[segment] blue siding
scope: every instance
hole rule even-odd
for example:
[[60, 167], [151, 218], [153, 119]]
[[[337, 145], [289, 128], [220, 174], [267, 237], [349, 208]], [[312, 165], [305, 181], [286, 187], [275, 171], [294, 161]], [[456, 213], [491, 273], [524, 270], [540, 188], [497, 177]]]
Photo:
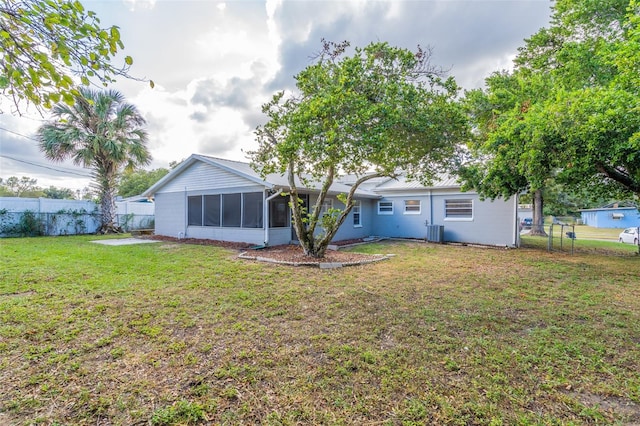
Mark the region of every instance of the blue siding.
[[[362, 238], [372, 235], [372, 228], [373, 224], [371, 218], [371, 212], [372, 200], [364, 199], [361, 202], [361, 220], [362, 226], [358, 227], [354, 226], [353, 221], [353, 210], [351, 211], [334, 237], [332, 241], [337, 241], [344, 240]], [[334, 197], [326, 197], [326, 199], [332, 199], [333, 207], [339, 209], [344, 209], [344, 204], [339, 201]], [[318, 198], [312, 195], [310, 198], [310, 203], [312, 207]], [[322, 229], [318, 229], [317, 233], [322, 232]]]
[[[505, 200], [499, 198], [493, 201], [489, 200], [481, 200], [477, 194], [458, 193], [452, 194], [434, 195], [434, 224], [444, 225], [444, 241], [513, 247], [517, 245], [516, 201], [515, 197]], [[445, 217], [445, 200], [471, 199], [473, 204], [473, 215], [471, 219], [453, 219]]]
[[[374, 216], [374, 234], [379, 236], [403, 238], [417, 238], [422, 239], [426, 238], [427, 224], [431, 225], [431, 212], [430, 197], [422, 194], [418, 196], [414, 195], [406, 195], [386, 196], [380, 200], [374, 201], [372, 212]], [[404, 210], [404, 200], [420, 200], [420, 214], [406, 214]], [[393, 214], [379, 214], [378, 207], [379, 202], [386, 203], [393, 202]]]
[[[507, 200], [499, 199], [493, 201], [487, 200], [481, 201], [478, 195], [473, 193], [463, 193], [450, 191], [435, 191], [430, 195], [417, 196], [409, 194], [386, 196], [380, 202], [393, 202], [393, 214], [379, 214], [376, 202], [373, 211], [375, 215], [373, 234], [381, 236], [403, 238], [411, 238], [426, 239], [426, 225], [444, 225], [444, 241], [467, 243], [506, 246], [511, 247], [517, 245], [516, 203], [515, 197]], [[445, 200], [472, 200], [473, 208], [473, 214], [472, 218], [456, 219], [445, 218]], [[421, 201], [421, 214], [406, 214], [404, 204], [405, 200], [417, 200]]]
[[598, 228], [623, 228], [640, 226], [640, 214], [636, 208], [608, 208], [606, 209], [596, 209], [584, 211], [581, 212], [581, 218], [584, 225], [586, 225]]

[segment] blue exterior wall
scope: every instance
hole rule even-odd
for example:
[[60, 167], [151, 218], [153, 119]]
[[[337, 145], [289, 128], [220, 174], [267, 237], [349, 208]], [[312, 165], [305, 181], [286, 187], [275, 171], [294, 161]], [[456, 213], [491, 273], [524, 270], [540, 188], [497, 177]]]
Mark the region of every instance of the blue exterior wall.
[[[499, 198], [495, 200], [481, 200], [477, 194], [456, 192], [458, 193], [438, 194], [434, 195], [433, 207], [434, 215], [434, 224], [444, 225], [444, 235], [445, 241], [490, 245], [513, 247], [518, 245], [519, 226], [517, 222], [517, 202], [515, 197], [506, 200]], [[473, 215], [471, 219], [453, 219], [445, 217], [445, 200], [471, 199], [473, 204]]]
[[[388, 237], [425, 239], [427, 234], [427, 225], [444, 225], [444, 242], [455, 242], [513, 247], [518, 245], [517, 234], [518, 227], [516, 210], [517, 206], [515, 197], [505, 200], [501, 199], [481, 201], [478, 195], [474, 193], [464, 193], [454, 190], [435, 190], [431, 191], [424, 191], [418, 196], [406, 192], [402, 194], [387, 194], [379, 201], [386, 202], [393, 202], [393, 214], [382, 214], [378, 210], [377, 201], [373, 210], [375, 216], [373, 234]], [[456, 219], [446, 218], [445, 207], [446, 200], [472, 200], [473, 214], [471, 218]], [[404, 200], [419, 200], [421, 205], [419, 214], [405, 212]]]
[[[380, 200], [374, 201], [372, 210], [374, 226], [373, 235], [379, 236], [401, 238], [410, 238], [425, 239], [427, 235], [427, 230], [426, 226], [431, 224], [431, 207], [429, 195], [423, 193], [418, 195], [412, 194], [387, 194]], [[420, 212], [405, 212], [404, 200], [416, 200], [420, 201]], [[379, 202], [386, 203], [390, 202], [393, 203], [393, 213], [379, 211]]]
[[640, 214], [636, 208], [607, 208], [605, 209], [596, 209], [586, 210], [581, 212], [581, 218], [584, 225], [586, 225], [598, 228], [618, 228], [622, 229], [630, 227], [635, 227], [640, 226]]
[[[361, 226], [354, 226], [353, 210], [349, 213], [347, 217], [333, 239], [333, 241], [337, 241], [362, 238], [372, 235], [373, 223], [373, 218], [372, 211], [374, 200], [366, 199], [361, 199]], [[331, 199], [334, 208], [340, 209], [344, 209], [344, 204], [337, 200], [337, 198], [329, 196], [327, 199]], [[318, 197], [310, 196], [310, 204], [313, 206]], [[317, 234], [323, 231], [318, 229]]]

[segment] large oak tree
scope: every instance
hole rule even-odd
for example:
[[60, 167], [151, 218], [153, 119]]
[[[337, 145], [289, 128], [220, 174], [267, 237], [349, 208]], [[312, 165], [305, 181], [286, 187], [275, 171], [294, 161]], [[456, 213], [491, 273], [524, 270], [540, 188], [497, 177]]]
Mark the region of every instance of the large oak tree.
[[519, 51], [513, 72], [495, 74], [487, 80], [487, 89], [469, 92], [467, 96], [478, 133], [472, 145], [477, 161], [462, 169], [468, 185], [489, 196], [530, 191], [541, 201], [544, 188], [550, 182], [556, 181], [592, 193], [595, 197], [608, 196], [640, 195], [640, 94], [639, 90], [640, 56], [639, 4], [637, 0], [613, 0], [605, 2], [574, 0], [559, 0], [554, 3], [551, 25], [532, 36]]
[[[451, 163], [460, 142], [464, 141], [467, 133], [467, 120], [456, 99], [458, 88], [452, 78], [443, 79], [443, 71], [430, 64], [430, 51], [419, 48], [415, 52], [390, 46], [386, 43], [374, 43], [347, 54], [348, 43], [332, 43], [323, 41], [323, 47], [313, 63], [296, 76], [297, 91], [293, 93], [278, 92], [262, 109], [270, 120], [256, 131], [259, 148], [249, 154], [254, 168], [262, 174], [277, 173], [288, 175], [290, 203], [295, 230], [306, 255], [322, 258], [328, 245], [352, 208], [355, 193], [361, 184], [374, 177], [395, 176], [401, 172], [426, 182]], [[321, 207], [333, 182], [346, 173], [357, 177], [349, 192], [339, 197], [346, 207], [321, 213]], [[318, 195], [317, 202], [306, 211], [299, 199], [300, 185], [317, 187]]]

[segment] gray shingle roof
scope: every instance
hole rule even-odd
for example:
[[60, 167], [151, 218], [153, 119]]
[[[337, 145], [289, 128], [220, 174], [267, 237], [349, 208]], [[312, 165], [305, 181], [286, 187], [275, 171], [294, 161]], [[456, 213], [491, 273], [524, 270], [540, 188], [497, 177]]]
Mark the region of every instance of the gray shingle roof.
[[[373, 192], [382, 191], [420, 190], [442, 188], [440, 189], [451, 188], [460, 188], [461, 185], [458, 182], [456, 177], [444, 174], [440, 174], [428, 187], [415, 180], [409, 180], [406, 176], [402, 175], [397, 178], [381, 177], [372, 179], [364, 182], [360, 187]], [[344, 183], [352, 184], [359, 178], [354, 175], [347, 175], [340, 180]]]
[[[181, 171], [196, 161], [201, 161], [212, 165], [217, 166], [244, 177], [256, 183], [264, 185], [269, 188], [281, 188], [285, 189], [289, 188], [289, 183], [286, 176], [278, 174], [269, 174], [264, 179], [255, 171], [251, 167], [249, 163], [245, 162], [223, 159], [205, 155], [193, 154], [187, 159], [145, 192], [144, 195], [148, 196], [152, 195], [174, 177], [178, 175]], [[350, 192], [351, 187], [339, 182], [334, 182], [329, 189], [329, 194], [334, 195]], [[314, 192], [321, 190], [321, 183], [313, 180], [309, 180], [308, 184], [304, 185], [296, 178], [296, 183], [300, 189]], [[367, 190], [363, 188], [359, 188], [356, 192], [356, 195], [361, 198], [381, 198], [378, 194]]]
[[409, 190], [419, 189], [452, 188], [460, 188], [461, 185], [457, 182], [457, 178], [449, 175], [441, 174], [433, 181], [431, 185], [426, 186], [414, 180], [409, 180], [404, 176], [400, 176], [395, 179], [390, 179], [382, 183], [371, 189], [375, 191], [386, 191]]
[[[148, 196], [152, 195], [166, 183], [195, 161], [201, 161], [221, 168], [244, 177], [256, 183], [265, 185], [266, 187], [275, 189], [282, 188], [286, 190], [289, 186], [287, 177], [279, 174], [269, 174], [263, 179], [256, 171], [252, 169], [250, 163], [219, 158], [206, 155], [194, 154], [146, 191], [143, 195]], [[429, 187], [414, 180], [409, 180], [402, 175], [397, 178], [382, 177], [374, 178], [364, 182], [356, 191], [356, 195], [361, 198], [380, 198], [380, 193], [391, 191], [441, 189], [461, 187], [454, 176], [440, 174]], [[339, 182], [335, 182], [330, 186], [329, 194], [334, 195], [348, 192], [359, 176], [347, 175], [340, 178]], [[320, 190], [321, 182], [310, 179], [308, 183], [304, 186], [296, 176], [296, 183], [300, 189], [314, 192]]]

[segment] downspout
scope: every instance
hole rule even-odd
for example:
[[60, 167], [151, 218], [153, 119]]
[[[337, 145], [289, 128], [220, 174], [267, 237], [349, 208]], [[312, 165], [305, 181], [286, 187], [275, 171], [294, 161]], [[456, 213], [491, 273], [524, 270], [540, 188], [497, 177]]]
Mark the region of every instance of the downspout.
[[[278, 189], [278, 191], [270, 196], [264, 198], [263, 207], [263, 214], [264, 236], [264, 246], [268, 246], [269, 242], [269, 201], [280, 195], [282, 193], [282, 189]], [[266, 195], [268, 190], [265, 190], [264, 194]]]
[[184, 232], [180, 232], [178, 235], [178, 239], [186, 238], [187, 231], [188, 217], [188, 201], [187, 188], [185, 185], [184, 192], [184, 218], [183, 222], [184, 226]]
[[430, 224], [432, 225], [434, 224], [433, 219], [433, 191], [431, 188], [429, 191], [429, 196], [430, 214]]
[[514, 229], [514, 246], [516, 247], [520, 247], [520, 235], [518, 215], [519, 194], [515, 194], [514, 199], [514, 222], [515, 220]]

